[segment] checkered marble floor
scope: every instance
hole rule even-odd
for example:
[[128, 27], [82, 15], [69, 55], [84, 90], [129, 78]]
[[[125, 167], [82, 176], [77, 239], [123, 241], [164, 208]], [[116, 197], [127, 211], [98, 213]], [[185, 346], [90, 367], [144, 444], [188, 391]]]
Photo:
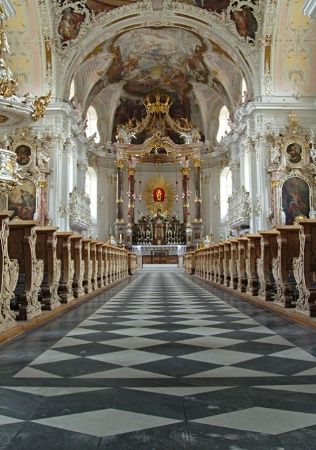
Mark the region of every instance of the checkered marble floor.
[[43, 449], [48, 450], [177, 450], [250, 449], [279, 450], [315, 449], [316, 438], [316, 332], [256, 307], [184, 274], [178, 269], [143, 269], [138, 275], [32, 331], [0, 347], [0, 449], [11, 450]]

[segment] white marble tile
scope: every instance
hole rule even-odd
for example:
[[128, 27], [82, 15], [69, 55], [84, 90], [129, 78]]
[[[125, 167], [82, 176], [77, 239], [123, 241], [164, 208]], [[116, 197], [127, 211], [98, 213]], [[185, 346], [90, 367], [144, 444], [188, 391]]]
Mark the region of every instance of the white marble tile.
[[253, 359], [259, 358], [257, 354], [241, 352], [230, 350], [221, 349], [211, 349], [199, 352], [189, 354], [179, 357], [181, 359], [186, 359], [195, 361], [211, 363], [225, 366], [235, 364]]
[[99, 342], [102, 344], [118, 347], [123, 348], [133, 349], [137, 349], [147, 347], [149, 347], [166, 343], [165, 341], [146, 338], [145, 338], [138, 336], [133, 336], [135, 337], [130, 337], [112, 340], [105, 341]]
[[315, 362], [316, 362], [316, 358], [303, 350], [297, 347], [294, 347], [289, 349], [274, 353], [269, 355], [273, 357], [284, 358], [306, 361]]
[[168, 356], [157, 354], [136, 350], [124, 350], [122, 351], [118, 351], [111, 353], [106, 353], [87, 357], [87, 359], [95, 360], [117, 365], [126, 366], [126, 367], [145, 363], [163, 360], [171, 358]]
[[63, 348], [61, 347], [75, 346], [90, 343], [90, 342], [85, 340], [72, 338], [64, 337], [51, 347], [52, 349]]
[[291, 342], [276, 334], [275, 335], [262, 338], [254, 340], [254, 342], [265, 343], [278, 345], [291, 346], [295, 347], [294, 346]]
[[19, 419], [2, 415], [0, 415], [0, 426], [3, 425], [7, 425], [15, 423], [20, 423], [25, 421]]
[[95, 436], [102, 437], [125, 433], [178, 423], [181, 421], [167, 418], [124, 411], [113, 409], [105, 409], [61, 416], [57, 417], [51, 417], [43, 419], [33, 420], [32, 422], [62, 429]]
[[76, 379], [82, 378], [87, 379], [133, 379], [131, 378], [139, 379], [150, 379], [154, 378], [157, 379], [162, 378], [164, 379], [169, 378], [173, 378], [166, 375], [162, 375], [157, 373], [144, 371], [138, 369], [134, 369], [130, 367], [121, 367], [123, 368], [114, 369], [106, 371], [99, 372], [78, 376], [72, 377]]
[[163, 330], [155, 329], [155, 330], [147, 328], [140, 328], [134, 327], [136, 328], [119, 329], [115, 330], [111, 330], [111, 333], [123, 335], [132, 336], [143, 336], [148, 335], [165, 332], [165, 330]]
[[195, 338], [184, 340], [181, 341], [181, 343], [185, 344], [205, 347], [213, 349], [225, 347], [236, 344], [245, 342], [246, 341], [242, 340], [220, 337], [222, 336], [218, 336], [214, 335], [216, 336], [203, 336]]
[[43, 371], [35, 369], [31, 367], [26, 367], [19, 371], [16, 375], [15, 373], [14, 378], [62, 378], [60, 376]]
[[140, 388], [136, 388], [132, 387], [127, 389], [155, 393], [182, 397], [195, 395], [203, 393], [212, 392], [229, 389], [236, 387], [234, 386], [210, 386], [206, 387], [194, 386], [188, 387], [160, 387]]
[[222, 427], [268, 434], [276, 435], [311, 426], [316, 424], [316, 414], [310, 414], [294, 411], [288, 411], [258, 407], [254, 407], [245, 410], [241, 410], [209, 417], [193, 420], [192, 422], [205, 424]]
[[258, 371], [231, 366], [220, 367], [215, 369], [193, 374], [185, 377], [186, 378], [229, 378], [262, 377], [279, 377], [283, 375], [260, 371]]
[[316, 394], [316, 384], [303, 384], [297, 385], [293, 384], [295, 385], [278, 385], [258, 386], [253, 386], [256, 388], [271, 390], [278, 390], [290, 392], [304, 393], [311, 394]]
[[219, 328], [215, 327], [197, 327], [193, 328], [190, 328], [178, 330], [176, 330], [180, 333], [184, 333], [196, 335], [207, 336], [215, 335], [220, 334], [230, 333], [232, 330]]
[[29, 364], [30, 366], [34, 365], [43, 364], [54, 362], [71, 360], [76, 359], [78, 359], [78, 356], [72, 355], [68, 353], [63, 353], [59, 351], [55, 351], [50, 349], [43, 353]]
[[86, 392], [90, 392], [102, 390], [107, 390], [111, 388], [105, 387], [96, 388], [82, 387], [44, 387], [22, 386], [1, 386], [2, 388], [21, 392], [48, 397], [52, 397], [65, 395], [78, 394]]

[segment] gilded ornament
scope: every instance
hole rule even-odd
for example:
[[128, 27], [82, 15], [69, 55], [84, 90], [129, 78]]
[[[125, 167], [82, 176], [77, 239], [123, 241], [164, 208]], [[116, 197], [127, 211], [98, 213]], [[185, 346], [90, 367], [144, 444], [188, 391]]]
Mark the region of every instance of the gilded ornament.
[[158, 175], [148, 180], [145, 186], [144, 191], [144, 201], [146, 206], [149, 211], [153, 214], [159, 211], [166, 214], [170, 213], [173, 204], [174, 194], [174, 190], [171, 182], [161, 175]]

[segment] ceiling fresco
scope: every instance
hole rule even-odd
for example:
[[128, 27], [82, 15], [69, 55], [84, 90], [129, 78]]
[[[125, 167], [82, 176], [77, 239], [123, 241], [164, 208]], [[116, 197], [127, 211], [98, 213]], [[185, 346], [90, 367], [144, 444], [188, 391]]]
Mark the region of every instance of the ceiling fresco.
[[183, 93], [190, 90], [193, 82], [207, 83], [208, 79], [208, 71], [203, 61], [202, 54], [206, 47], [203, 43], [201, 38], [193, 33], [179, 28], [163, 28], [159, 29], [149, 28], [141, 28], [124, 33], [113, 42], [112, 51], [114, 55], [113, 62], [107, 72], [108, 80], [113, 83], [125, 80], [124, 90], [132, 94], [143, 95], [156, 91], [178, 92]]

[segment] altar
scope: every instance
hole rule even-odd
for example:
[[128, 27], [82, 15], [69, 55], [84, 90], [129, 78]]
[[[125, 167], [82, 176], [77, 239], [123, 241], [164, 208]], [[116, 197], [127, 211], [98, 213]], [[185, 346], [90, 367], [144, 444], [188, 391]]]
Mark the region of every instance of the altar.
[[137, 254], [138, 264], [140, 267], [144, 264], [175, 264], [180, 267], [182, 266], [183, 256], [186, 252], [186, 245], [132, 245], [132, 251]]

